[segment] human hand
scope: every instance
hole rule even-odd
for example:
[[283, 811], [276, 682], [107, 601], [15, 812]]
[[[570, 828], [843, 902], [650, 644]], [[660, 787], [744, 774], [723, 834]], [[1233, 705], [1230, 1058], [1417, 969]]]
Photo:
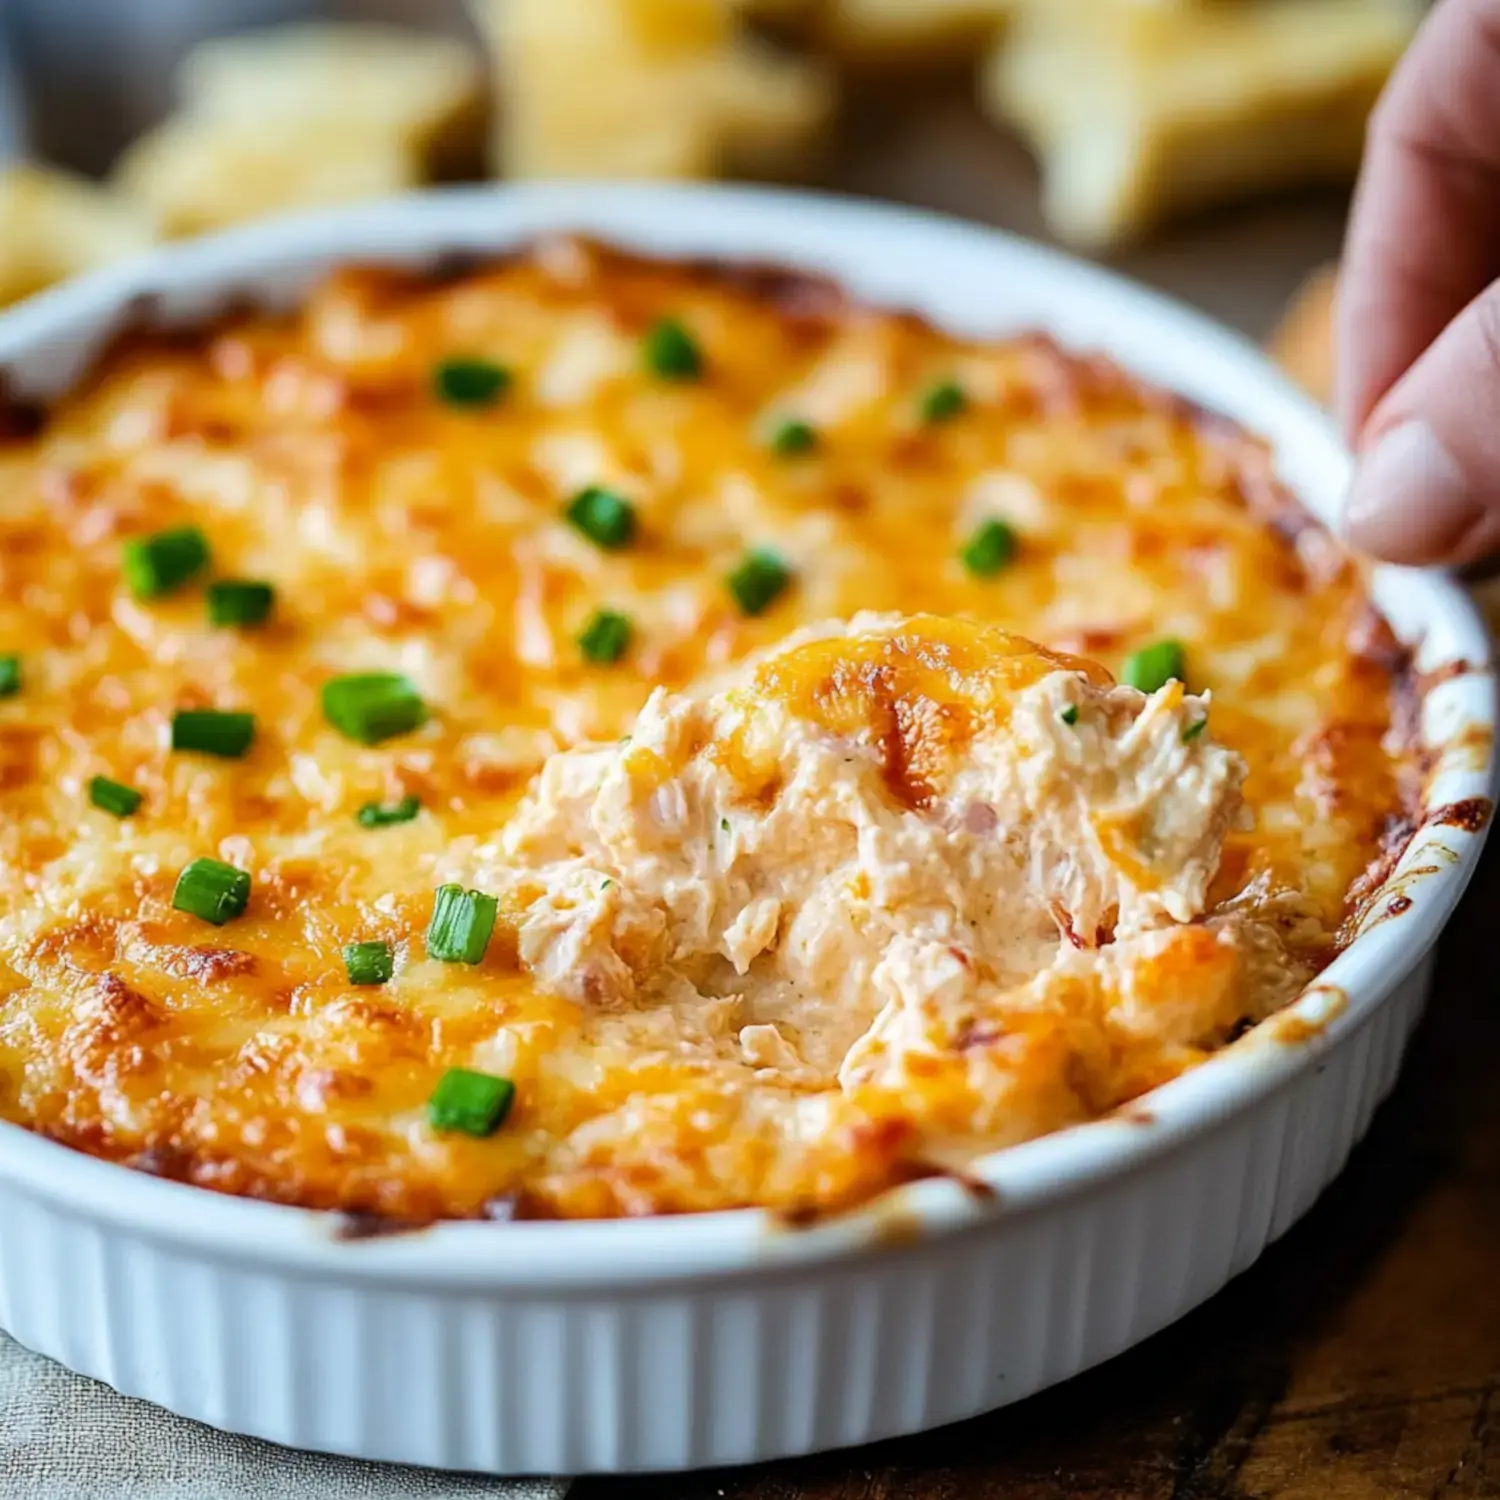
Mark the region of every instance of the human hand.
[[1440, 0], [1396, 72], [1373, 117], [1342, 271], [1338, 307], [1338, 406], [1359, 465], [1345, 507], [1344, 528], [1354, 545], [1393, 562], [1463, 565], [1500, 549], [1500, 12], [1500, 0]]

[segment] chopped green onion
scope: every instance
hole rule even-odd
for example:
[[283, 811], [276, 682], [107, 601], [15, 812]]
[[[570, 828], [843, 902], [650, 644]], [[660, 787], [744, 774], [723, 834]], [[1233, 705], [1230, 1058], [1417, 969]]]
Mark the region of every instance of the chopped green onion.
[[777, 554], [767, 549], [751, 550], [727, 578], [726, 585], [744, 615], [756, 616], [764, 612], [790, 585], [792, 572]]
[[396, 673], [361, 673], [337, 677], [325, 683], [322, 690], [322, 707], [327, 721], [348, 737], [366, 745], [372, 745], [416, 729], [426, 722], [428, 710], [415, 685], [405, 675]]
[[433, 374], [433, 389], [439, 399], [452, 406], [467, 407], [481, 407], [494, 404], [504, 394], [511, 382], [511, 372], [505, 367], [484, 359], [470, 358], [455, 358], [438, 363]]
[[1061, 721], [1068, 726], [1073, 726], [1077, 724], [1079, 717], [1079, 708], [1075, 705], [1068, 705], [1060, 714]]
[[120, 818], [129, 817], [135, 813], [143, 799], [143, 794], [136, 789], [101, 776], [96, 776], [91, 779], [89, 791], [91, 804]]
[[251, 890], [251, 878], [248, 873], [214, 859], [201, 858], [193, 861], [183, 869], [176, 884], [172, 900], [172, 908], [188, 913], [217, 926], [241, 915], [245, 910]]
[[356, 985], [380, 985], [390, 981], [394, 971], [393, 951], [389, 943], [382, 941], [368, 941], [347, 945], [342, 950], [350, 983]]
[[680, 380], [695, 380], [701, 376], [704, 362], [700, 349], [684, 325], [674, 318], [663, 318], [656, 323], [647, 334], [644, 346], [646, 365], [651, 372], [665, 379]]
[[962, 550], [961, 557], [966, 569], [977, 578], [991, 576], [1002, 570], [1013, 558], [1017, 544], [1014, 530], [1003, 520], [992, 518], [983, 522], [974, 532]]
[[415, 819], [421, 808], [421, 803], [415, 795], [408, 794], [393, 804], [384, 805], [373, 802], [364, 805], [358, 810], [357, 819], [362, 827], [369, 829], [401, 824]]
[[1189, 743], [1195, 740], [1205, 731], [1208, 722], [1207, 713], [1201, 718], [1189, 725], [1183, 730], [1181, 738], [1183, 743]]
[[771, 437], [770, 446], [775, 454], [782, 457], [792, 457], [804, 455], [814, 450], [818, 444], [818, 435], [814, 427], [805, 421], [794, 418], [786, 418], [777, 425]]
[[12, 696], [20, 691], [22, 680], [20, 657], [13, 654], [0, 656], [0, 698]]
[[1156, 692], [1172, 679], [1185, 680], [1184, 652], [1180, 642], [1169, 638], [1154, 643], [1128, 656], [1122, 667], [1121, 680], [1126, 685], [1148, 694]]
[[171, 749], [178, 751], [194, 751], [229, 759], [241, 758], [246, 754], [255, 737], [255, 720], [252, 714], [244, 712], [222, 712], [214, 710], [181, 710], [174, 714], [171, 727]]
[[237, 580], [217, 580], [210, 584], [207, 592], [210, 623], [216, 627], [259, 626], [268, 618], [274, 601], [274, 590], [270, 584], [258, 581]]
[[134, 596], [143, 599], [165, 594], [190, 579], [204, 568], [209, 560], [209, 548], [203, 533], [196, 527], [187, 526], [129, 540], [123, 546], [123, 571], [127, 585]]
[[967, 396], [961, 385], [951, 379], [934, 384], [923, 396], [920, 409], [922, 420], [930, 424], [937, 424], [949, 421], [961, 414], [967, 407]]
[[721, 817], [720, 824], [721, 831], [728, 832], [730, 831], [730, 823], [727, 817]]
[[633, 539], [636, 529], [636, 513], [629, 500], [601, 486], [591, 486], [578, 493], [565, 509], [566, 519], [578, 530], [599, 546], [607, 550], [618, 550], [627, 546]]
[[434, 1131], [460, 1133], [477, 1138], [487, 1138], [497, 1131], [511, 1110], [515, 1095], [515, 1086], [509, 1079], [466, 1069], [452, 1068], [443, 1075], [428, 1102], [428, 1120]]
[[577, 640], [586, 660], [600, 664], [610, 664], [619, 661], [628, 648], [632, 633], [632, 623], [625, 615], [609, 610], [600, 610], [593, 615]]
[[455, 883], [438, 887], [426, 939], [429, 956], [440, 961], [477, 964], [483, 959], [497, 915], [498, 903], [495, 897], [475, 890], [466, 891]]

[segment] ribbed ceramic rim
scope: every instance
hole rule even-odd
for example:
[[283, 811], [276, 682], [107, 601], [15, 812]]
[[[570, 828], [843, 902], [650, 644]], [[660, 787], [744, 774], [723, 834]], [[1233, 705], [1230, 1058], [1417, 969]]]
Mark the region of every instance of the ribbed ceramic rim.
[[[236, 1199], [161, 1180], [85, 1156], [8, 1125], [0, 1125], [0, 1176], [45, 1199], [159, 1242], [211, 1250], [219, 1257], [339, 1281], [414, 1285], [614, 1288], [799, 1265], [857, 1252], [887, 1240], [896, 1215], [904, 1238], [944, 1235], [994, 1216], [1024, 1213], [1123, 1173], [1241, 1114], [1359, 1028], [1433, 943], [1469, 880], [1488, 829], [1467, 812], [1494, 793], [1495, 686], [1486, 632], [1467, 596], [1445, 576], [1386, 568], [1375, 577], [1376, 599], [1403, 638], [1419, 644], [1418, 664], [1430, 684], [1422, 710], [1424, 736], [1437, 753], [1426, 801], [1430, 811], [1357, 939], [1284, 1016], [1119, 1115], [986, 1156], [971, 1171], [986, 1193], [940, 1178], [901, 1187], [860, 1211], [798, 1230], [759, 1210], [615, 1222], [447, 1223], [400, 1235], [351, 1240], [337, 1216]], [[498, 251], [549, 233], [578, 231], [648, 253], [774, 263], [831, 275], [862, 301], [911, 309], [969, 335], [1044, 329], [1068, 346], [1105, 351], [1138, 373], [1233, 418], [1274, 442], [1280, 474], [1313, 512], [1329, 520], [1347, 481], [1349, 460], [1329, 422], [1244, 340], [1165, 298], [1052, 251], [987, 229], [926, 213], [811, 194], [744, 188], [572, 183], [435, 193], [269, 223], [164, 251], [43, 295], [0, 318], [0, 361], [22, 396], [66, 390], [107, 335], [148, 299], [170, 318], [203, 318], [237, 297], [281, 304], [319, 270], [343, 261], [421, 264], [453, 252]]]

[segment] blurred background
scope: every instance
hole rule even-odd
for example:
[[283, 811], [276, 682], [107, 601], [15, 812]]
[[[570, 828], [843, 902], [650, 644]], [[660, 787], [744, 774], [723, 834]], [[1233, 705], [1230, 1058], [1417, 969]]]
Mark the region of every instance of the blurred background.
[[1420, 0], [468, 0], [0, 0], [0, 304], [151, 244], [290, 209], [382, 196], [430, 181], [551, 176], [787, 179], [928, 206], [1058, 242], [1172, 292], [1259, 339], [1273, 337], [1301, 380], [1321, 396], [1327, 380], [1327, 298], [1368, 112], [1420, 18]]

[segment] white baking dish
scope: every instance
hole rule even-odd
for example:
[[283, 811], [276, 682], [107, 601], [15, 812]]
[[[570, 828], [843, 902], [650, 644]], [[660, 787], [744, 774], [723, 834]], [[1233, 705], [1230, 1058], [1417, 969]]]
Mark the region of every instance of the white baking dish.
[[[923, 1181], [842, 1220], [795, 1230], [756, 1212], [619, 1223], [452, 1224], [397, 1236], [354, 1238], [337, 1218], [236, 1200], [129, 1172], [0, 1125], [0, 1324], [26, 1345], [179, 1413], [286, 1444], [449, 1468], [559, 1473], [729, 1464], [874, 1439], [955, 1420], [1025, 1396], [1124, 1350], [1210, 1296], [1305, 1211], [1343, 1162], [1393, 1080], [1429, 981], [1428, 951], [1471, 876], [1492, 794], [1493, 686], [1484, 631], [1462, 592], [1440, 576], [1388, 570], [1377, 579], [1378, 599], [1429, 675], [1423, 729], [1436, 754], [1428, 817], [1362, 934], [1293, 1009], [1122, 1115], [999, 1153], [978, 1166], [975, 1187]], [[168, 316], [192, 319], [246, 294], [282, 302], [328, 266], [350, 259], [419, 263], [459, 249], [495, 250], [553, 229], [581, 230], [649, 251], [775, 261], [834, 274], [859, 297], [908, 306], [972, 334], [1043, 327], [1070, 344], [1106, 349], [1130, 367], [1271, 437], [1285, 478], [1316, 513], [1332, 514], [1348, 464], [1328, 424], [1237, 338], [1146, 292], [1030, 245], [934, 217], [819, 198], [741, 190], [580, 185], [439, 195], [260, 227], [179, 249], [64, 289], [0, 318], [0, 362], [23, 395], [62, 391], [144, 293]]]

